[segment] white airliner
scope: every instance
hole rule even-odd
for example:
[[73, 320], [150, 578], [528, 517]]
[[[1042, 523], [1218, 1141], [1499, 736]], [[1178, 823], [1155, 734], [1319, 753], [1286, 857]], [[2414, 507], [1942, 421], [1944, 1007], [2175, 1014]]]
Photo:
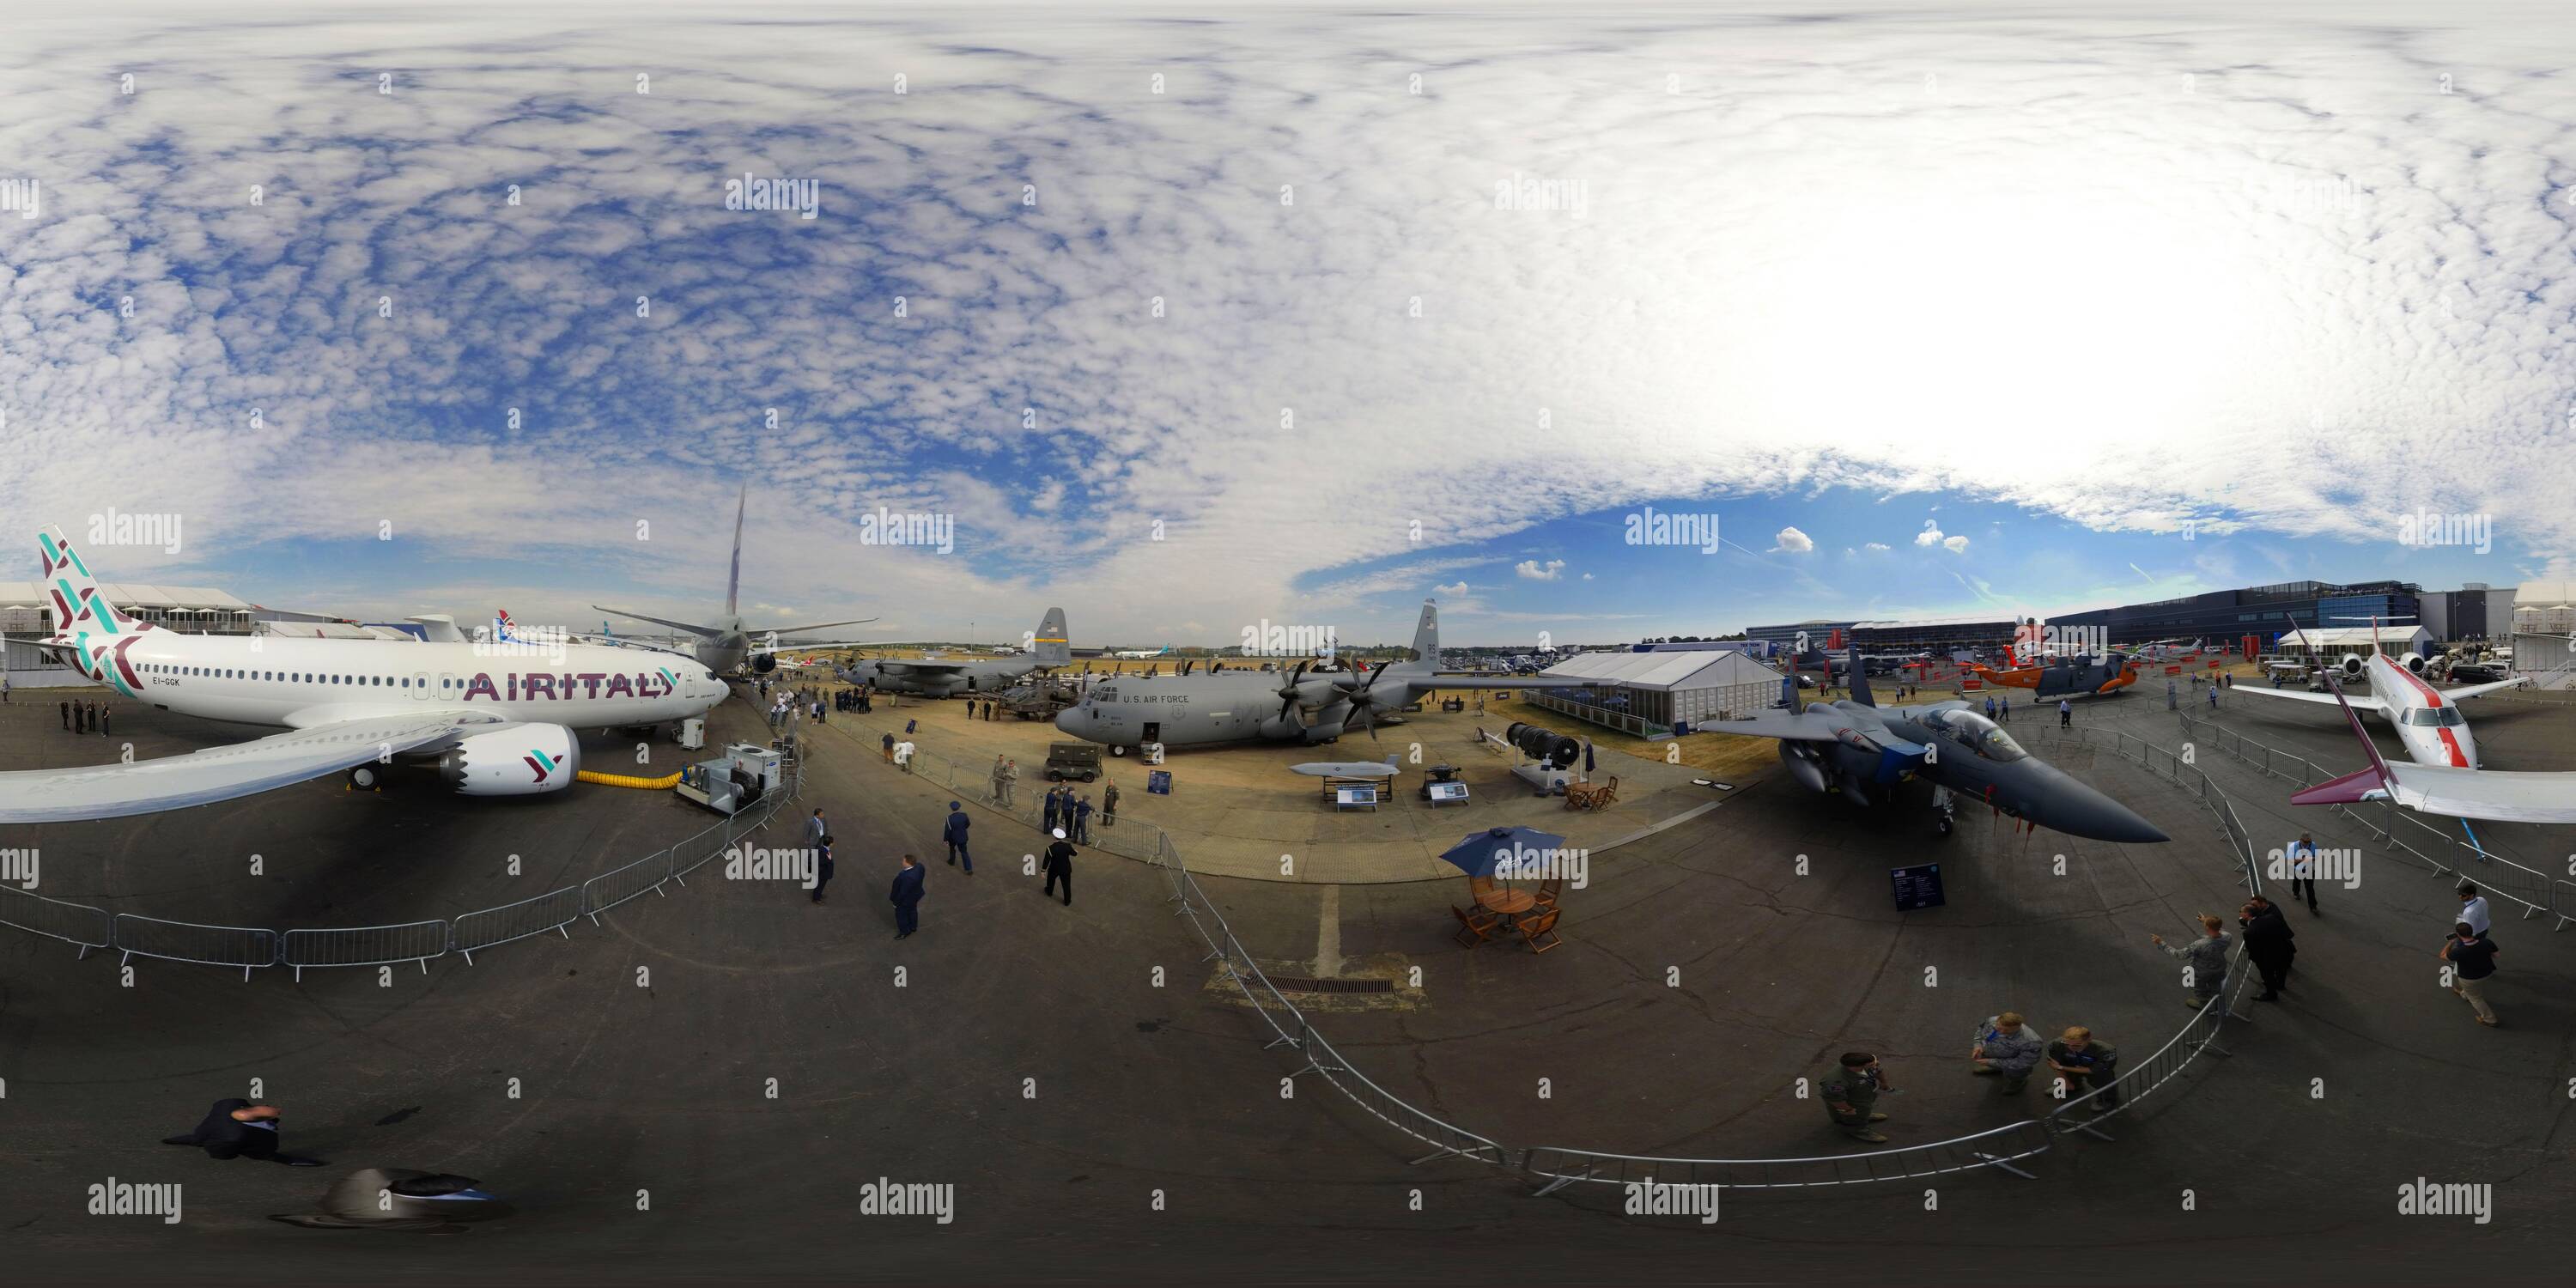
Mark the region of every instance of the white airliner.
[[[2351, 703], [2343, 702], [2344, 715], [2370, 762], [2367, 767], [2292, 794], [2292, 804], [2327, 805], [2386, 800], [2426, 813], [2468, 819], [2544, 823], [2576, 823], [2576, 773], [2481, 770], [2446, 762], [2393, 765], [2384, 760], [2364, 729]], [[2330, 672], [2326, 679], [2332, 700], [2343, 699], [2340, 686]], [[2483, 691], [2519, 681], [2472, 687]]]
[[610, 647], [187, 635], [128, 617], [106, 602], [94, 576], [56, 527], [38, 534], [56, 633], [32, 644], [63, 655], [84, 674], [126, 699], [185, 714], [288, 730], [246, 743], [134, 763], [0, 773], [0, 823], [79, 821], [157, 812], [242, 797], [341, 771], [363, 786], [393, 757], [434, 758], [447, 785], [465, 796], [514, 796], [559, 791], [575, 780], [580, 754], [573, 728], [654, 724], [703, 714], [728, 693], [708, 667], [687, 659]]
[[1170, 645], [1166, 645], [1156, 650], [1128, 650], [1114, 651], [1109, 655], [1115, 659], [1141, 660], [1159, 657], [1170, 653]]
[[[593, 604], [594, 610], [652, 623], [685, 633], [695, 639], [686, 654], [719, 675], [730, 674], [749, 660], [753, 670], [762, 674], [776, 669], [776, 654], [781, 648], [822, 649], [866, 646], [859, 642], [796, 642], [781, 646], [779, 635], [871, 622], [874, 618], [765, 629], [747, 627], [738, 610], [738, 589], [742, 558], [742, 539], [747, 483], [739, 497], [724, 616], [712, 624], [692, 624]], [[679, 654], [683, 650], [630, 640], [633, 646]]]
[[[2366, 658], [2348, 654], [2339, 669], [2346, 679], [2367, 674], [2373, 691], [2367, 696], [2343, 698], [2338, 695], [2248, 685], [2228, 690], [2228, 694], [2287, 699], [2325, 705], [2348, 704], [2351, 708], [2376, 711], [2389, 721], [2416, 764], [2473, 770], [2478, 767], [2476, 743], [2456, 702], [2498, 690], [2527, 685], [2529, 680], [2520, 678], [2447, 690], [2436, 689], [2407, 666], [2375, 651]], [[2411, 653], [2405, 660], [2410, 664], [2419, 661]]]

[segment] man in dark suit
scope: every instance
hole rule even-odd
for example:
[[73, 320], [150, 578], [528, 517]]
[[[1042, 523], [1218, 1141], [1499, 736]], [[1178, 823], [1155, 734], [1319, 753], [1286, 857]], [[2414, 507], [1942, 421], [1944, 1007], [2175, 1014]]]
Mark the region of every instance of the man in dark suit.
[[1059, 820], [1059, 789], [1051, 786], [1044, 796], [1042, 830], [1052, 832], [1056, 830]]
[[165, 1138], [163, 1144], [203, 1147], [210, 1157], [221, 1160], [246, 1157], [293, 1166], [321, 1166], [323, 1161], [286, 1154], [278, 1151], [280, 1112], [272, 1106], [256, 1105], [239, 1097], [217, 1101], [192, 1133]]
[[817, 853], [815, 874], [816, 882], [810, 900], [817, 903], [825, 902], [825, 889], [835, 873], [835, 867], [831, 848], [834, 839], [829, 835], [824, 835], [816, 839], [813, 847]]
[[950, 801], [948, 814], [943, 821], [943, 839], [948, 851], [947, 862], [954, 867], [963, 861], [963, 871], [969, 876], [973, 872], [971, 856], [968, 849], [968, 836], [971, 819], [963, 814], [961, 802]]
[[1071, 900], [1071, 859], [1076, 851], [1066, 840], [1066, 833], [1061, 827], [1052, 830], [1054, 840], [1042, 857], [1041, 866], [1046, 877], [1045, 894], [1053, 895], [1060, 880], [1062, 887], [1062, 903], [1069, 907]]
[[889, 898], [894, 906], [898, 929], [896, 940], [908, 937], [918, 929], [918, 906], [924, 895], [926, 871], [914, 856], [908, 853], [903, 856], [901, 868], [894, 878]]
[[2239, 914], [2246, 956], [2258, 970], [2264, 983], [2264, 990], [2254, 1001], [2277, 1001], [2295, 955], [2294, 934], [2278, 908], [2263, 895], [2254, 895]]

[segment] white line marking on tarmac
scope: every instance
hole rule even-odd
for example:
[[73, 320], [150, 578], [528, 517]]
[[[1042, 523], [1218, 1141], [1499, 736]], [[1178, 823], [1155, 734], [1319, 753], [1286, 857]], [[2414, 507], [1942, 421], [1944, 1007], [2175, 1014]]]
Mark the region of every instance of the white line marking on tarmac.
[[1331, 978], [1340, 974], [1343, 959], [1340, 926], [1341, 887], [1337, 884], [1326, 884], [1321, 887], [1317, 949], [1313, 972], [1316, 978]]

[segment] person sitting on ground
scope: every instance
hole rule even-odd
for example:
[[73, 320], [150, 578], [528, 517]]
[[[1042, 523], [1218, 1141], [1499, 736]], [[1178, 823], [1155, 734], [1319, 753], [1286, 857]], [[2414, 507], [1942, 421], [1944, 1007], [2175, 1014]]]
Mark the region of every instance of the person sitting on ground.
[[1989, 1019], [1979, 1032], [1971, 1051], [1972, 1073], [2003, 1076], [2002, 1094], [2022, 1092], [2030, 1073], [2041, 1058], [2041, 1045], [2035, 1035], [2029, 1032], [2022, 1015], [2013, 1011], [2004, 1011]]
[[2117, 1106], [2119, 1093], [2115, 1087], [2117, 1051], [2111, 1044], [2094, 1040], [2090, 1029], [2083, 1026], [2071, 1026], [2045, 1048], [2044, 1059], [2064, 1084], [2064, 1094], [2068, 1101], [2097, 1091], [2090, 1106], [2094, 1112], [2104, 1112]]

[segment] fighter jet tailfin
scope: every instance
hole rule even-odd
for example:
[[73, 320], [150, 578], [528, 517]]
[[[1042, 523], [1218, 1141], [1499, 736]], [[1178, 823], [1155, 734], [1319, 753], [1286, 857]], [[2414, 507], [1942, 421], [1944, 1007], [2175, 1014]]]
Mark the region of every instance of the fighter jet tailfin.
[[1060, 667], [1069, 665], [1072, 659], [1064, 609], [1051, 606], [1044, 614], [1037, 630], [1031, 639], [1030, 650], [1036, 663], [1045, 667]]
[[1869, 685], [1867, 673], [1856, 644], [1847, 645], [1848, 678], [1847, 683], [1853, 700], [1864, 706], [1873, 707], [1877, 705]]
[[738, 593], [745, 508], [747, 504], [747, 481], [738, 496], [737, 519], [728, 578], [726, 612], [729, 618], [738, 615]]

